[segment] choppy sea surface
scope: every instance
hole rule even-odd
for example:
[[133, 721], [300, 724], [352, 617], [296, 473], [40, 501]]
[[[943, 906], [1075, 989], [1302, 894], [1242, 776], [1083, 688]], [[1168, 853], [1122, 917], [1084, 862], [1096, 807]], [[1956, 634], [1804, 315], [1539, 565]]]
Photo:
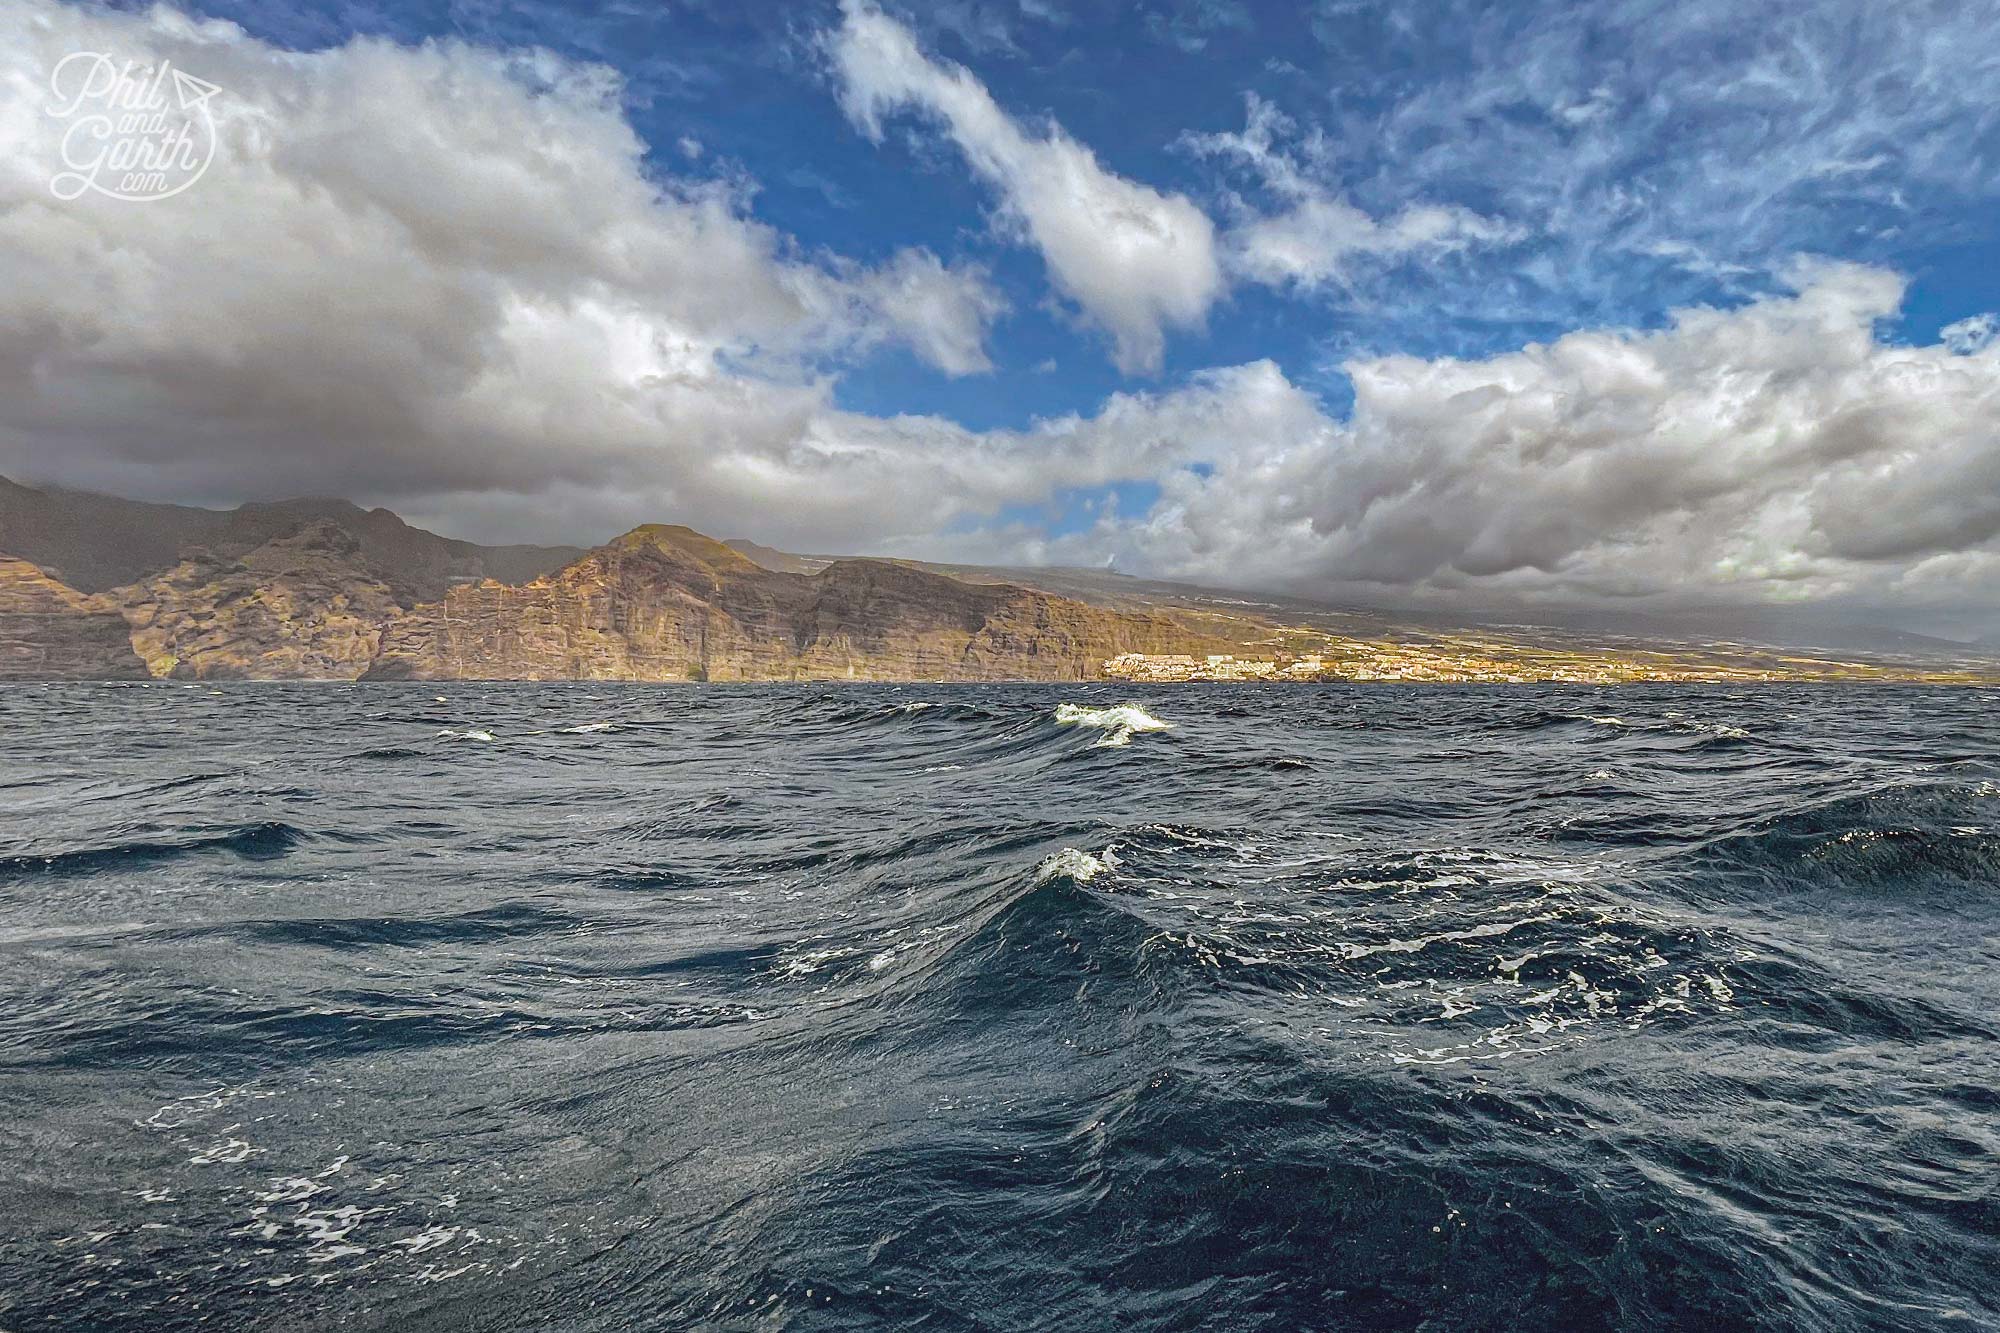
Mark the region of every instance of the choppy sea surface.
[[1995, 1329], [2000, 1315], [2000, 694], [1911, 688], [636, 687], [578, 686], [10, 686], [0, 697], [0, 1329], [25, 1330], [1296, 1329]]

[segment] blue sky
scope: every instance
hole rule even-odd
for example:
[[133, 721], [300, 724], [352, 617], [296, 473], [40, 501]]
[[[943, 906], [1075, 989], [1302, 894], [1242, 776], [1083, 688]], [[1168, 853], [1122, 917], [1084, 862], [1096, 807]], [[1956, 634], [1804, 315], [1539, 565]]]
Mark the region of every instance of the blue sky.
[[[1256, 178], [1192, 147], [1197, 136], [1242, 132], [1251, 96], [1291, 123], [1279, 143], [1304, 159], [1317, 135], [1318, 180], [1377, 216], [1414, 205], [1460, 206], [1519, 228], [1518, 239], [1397, 263], [1361, 263], [1336, 286], [1308, 292], [1239, 285], [1169, 343], [1152, 383], [1267, 356], [1338, 410], [1348, 394], [1339, 363], [1356, 353], [1480, 356], [1607, 323], [1656, 328], [1679, 305], [1744, 302], [1799, 253], [1887, 264], [1913, 279], [1908, 303], [1890, 336], [1930, 341], [1942, 326], [2000, 305], [2000, 231], [1989, 222], [2000, 132], [1991, 86], [1953, 78], [1989, 66], [1998, 11], [1986, 4], [1782, 4], [1754, 16], [1726, 4], [1322, 3], [964, 1], [890, 7], [938, 60], [963, 64], [1023, 123], [1056, 122], [1115, 173], [1188, 196], [1222, 217], [1235, 197], [1268, 204]], [[823, 41], [842, 22], [838, 5], [661, 2], [369, 4], [205, 0], [192, 6], [281, 45], [310, 50], [364, 35], [548, 48], [620, 71], [628, 113], [661, 173], [740, 181], [755, 191], [750, 210], [798, 242], [868, 261], [910, 244], [987, 265], [1010, 308], [992, 333], [992, 373], [950, 377], [893, 348], [842, 377], [840, 401], [862, 412], [940, 412], [976, 429], [1027, 426], [1035, 416], [1087, 411], [1129, 381], [1050, 293], [1038, 256], [995, 231], [993, 198], [914, 116], [873, 144], [841, 112]]]
[[[170, 254], [191, 284], [243, 294], [214, 317], [253, 346], [295, 334], [238, 283], [305, 234], [408, 287], [297, 345], [376, 388], [308, 383], [296, 356], [246, 391], [242, 362], [212, 357], [213, 396], [181, 365], [169, 445], [56, 454], [45, 440], [53, 405], [13, 422], [14, 471], [212, 503], [305, 486], [340, 487], [470, 535], [589, 539], [636, 517], [666, 517], [798, 545], [994, 560], [1059, 560], [1380, 600], [1916, 603], [1982, 625], [2000, 569], [2000, 483], [1990, 312], [2000, 310], [2000, 0], [1788, 0], [1748, 11], [1724, 0], [1592, 0], [1531, 6], [1487, 0], [1126, 0], [503, 3], [181, 1], [180, 9], [25, 0], [22, 75], [73, 39], [172, 53], [223, 85], [222, 162], [199, 198], [235, 230], [210, 237], [192, 213], [71, 216], [69, 238], [98, 228], [106, 284], [134, 281], [115, 255]], [[99, 386], [112, 374], [103, 336], [42, 360]], [[315, 423], [312, 447], [262, 448], [280, 400]], [[366, 349], [388, 329], [415, 349], [394, 364]]]

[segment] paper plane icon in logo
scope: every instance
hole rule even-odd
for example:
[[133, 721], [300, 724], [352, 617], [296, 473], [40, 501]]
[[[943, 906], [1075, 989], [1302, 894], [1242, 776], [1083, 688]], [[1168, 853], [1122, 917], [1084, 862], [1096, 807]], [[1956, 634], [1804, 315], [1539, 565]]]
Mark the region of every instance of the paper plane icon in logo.
[[218, 86], [188, 74], [174, 67], [172, 74], [181, 109], [185, 111], [201, 106], [221, 90]]

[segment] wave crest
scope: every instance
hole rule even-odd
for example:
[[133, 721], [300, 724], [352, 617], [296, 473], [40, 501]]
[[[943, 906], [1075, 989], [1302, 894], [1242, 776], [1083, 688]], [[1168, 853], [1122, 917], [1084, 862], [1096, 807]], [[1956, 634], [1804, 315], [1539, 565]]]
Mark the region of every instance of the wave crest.
[[1045, 884], [1065, 877], [1079, 884], [1086, 884], [1099, 875], [1117, 870], [1120, 862], [1114, 852], [1108, 848], [1101, 854], [1066, 847], [1042, 861], [1036, 872], [1036, 884]]
[[1138, 705], [1130, 703], [1098, 708], [1062, 702], [1055, 710], [1054, 719], [1058, 725], [1099, 729], [1106, 733], [1092, 748], [1117, 748], [1129, 745], [1135, 734], [1171, 730], [1173, 725], [1154, 716]]

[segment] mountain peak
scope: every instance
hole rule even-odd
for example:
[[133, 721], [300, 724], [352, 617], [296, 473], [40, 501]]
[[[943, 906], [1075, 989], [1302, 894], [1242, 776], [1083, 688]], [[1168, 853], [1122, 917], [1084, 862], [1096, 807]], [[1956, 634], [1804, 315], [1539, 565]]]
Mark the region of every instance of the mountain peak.
[[713, 571], [756, 572], [761, 568], [740, 552], [720, 541], [682, 525], [649, 523], [638, 526], [609, 543], [609, 548], [624, 551], [649, 548], [680, 559], [693, 561]]
[[197, 549], [230, 559], [319, 523], [332, 522], [359, 541], [362, 551], [407, 603], [435, 599], [452, 585], [491, 576], [504, 582], [524, 582], [561, 567], [583, 554], [578, 548], [521, 546], [489, 547], [449, 538], [415, 527], [384, 507], [366, 510], [343, 498], [313, 497], [248, 502], [228, 511], [129, 500], [54, 487], [38, 489], [0, 478], [0, 553], [32, 561], [83, 592], [96, 593], [139, 582], [176, 566], [186, 554]]

